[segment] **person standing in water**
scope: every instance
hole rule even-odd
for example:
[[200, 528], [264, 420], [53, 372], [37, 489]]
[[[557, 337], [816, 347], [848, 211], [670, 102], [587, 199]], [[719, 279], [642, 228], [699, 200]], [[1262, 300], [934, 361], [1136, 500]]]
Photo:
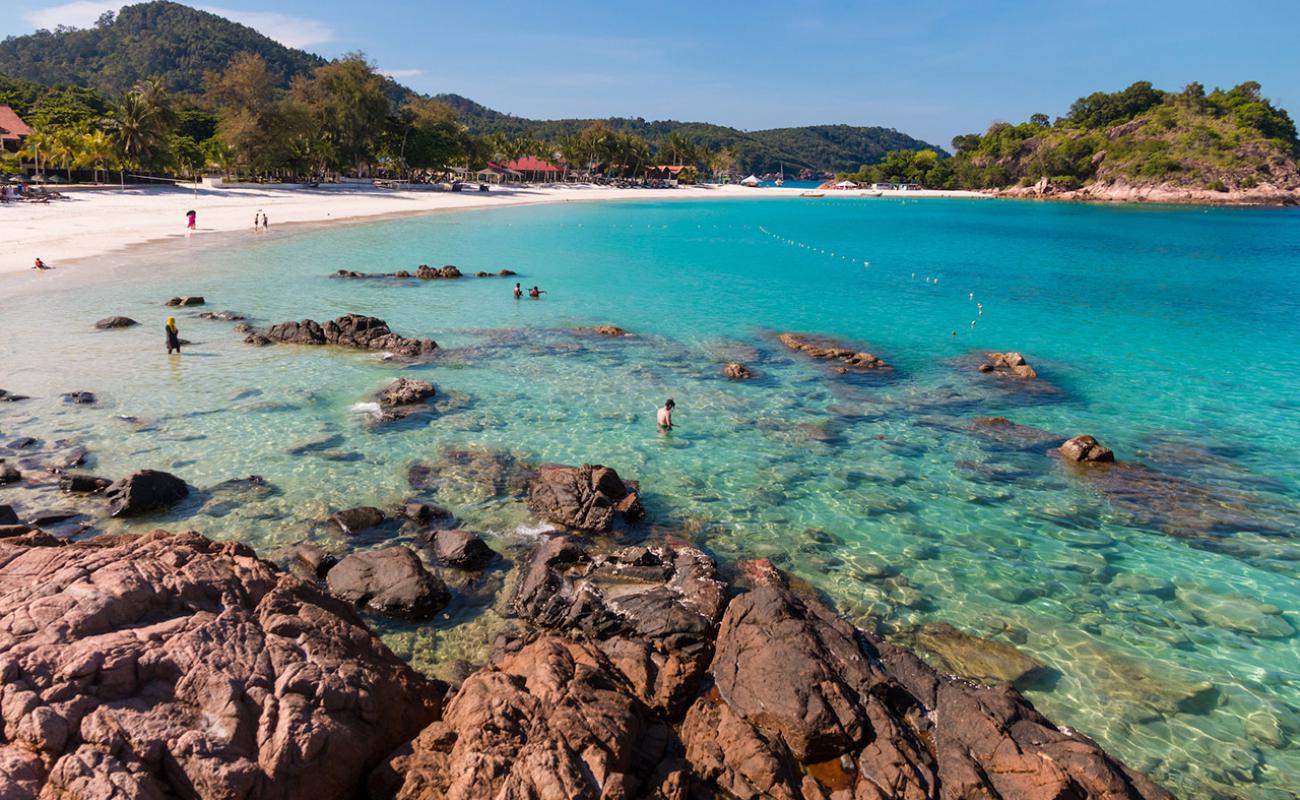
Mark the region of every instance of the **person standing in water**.
[[545, 293], [536, 286], [533, 286], [529, 291], [529, 295], [531, 299], [540, 299], [540, 294]]
[[675, 407], [675, 402], [672, 398], [668, 398], [663, 407], [659, 408], [657, 412], [657, 422], [658, 426], [661, 431], [667, 431], [673, 429], [672, 414]]
[[516, 282], [513, 292], [514, 299], [518, 300], [521, 299], [523, 293], [520, 282]]
[[168, 316], [165, 327], [167, 353], [170, 355], [174, 350], [179, 355], [181, 351], [181, 345], [175, 318]]
[[263, 211], [261, 217], [262, 229], [265, 233], [269, 228], [269, 223], [266, 215], [264, 211]]

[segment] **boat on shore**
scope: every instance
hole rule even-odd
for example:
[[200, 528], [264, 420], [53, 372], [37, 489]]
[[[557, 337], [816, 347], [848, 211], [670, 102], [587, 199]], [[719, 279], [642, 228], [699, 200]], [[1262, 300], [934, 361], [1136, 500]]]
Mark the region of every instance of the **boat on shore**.
[[821, 198], [825, 196], [825, 192], [813, 190], [809, 190], [807, 191], [801, 192], [800, 197], [809, 198]]

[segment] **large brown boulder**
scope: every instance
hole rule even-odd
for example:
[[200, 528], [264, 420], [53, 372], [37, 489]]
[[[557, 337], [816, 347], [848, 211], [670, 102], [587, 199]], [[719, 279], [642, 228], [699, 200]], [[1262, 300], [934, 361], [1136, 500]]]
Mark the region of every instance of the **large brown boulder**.
[[725, 377], [731, 380], [747, 380], [755, 377], [754, 373], [744, 364], [740, 362], [729, 362], [723, 366], [723, 373]]
[[779, 341], [790, 349], [817, 360], [828, 360], [838, 362], [844, 366], [836, 367], [836, 371], [890, 369], [890, 365], [871, 353], [854, 349], [827, 337], [815, 336], [796, 333], [783, 333], [778, 336]]
[[866, 798], [1116, 798], [1173, 798], [1153, 782], [1109, 757], [1094, 741], [1046, 721], [1011, 685], [985, 686], [940, 675], [913, 654], [850, 626], [811, 596], [792, 591], [778, 575], [731, 601], [720, 627], [711, 671], [717, 690], [698, 697], [680, 727], [688, 761], [696, 774], [734, 797], [828, 797], [839, 791]]
[[379, 417], [381, 421], [391, 421], [398, 420], [432, 410], [428, 403], [436, 394], [436, 388], [429, 382], [406, 378], [397, 378], [380, 391], [376, 398], [380, 406]]
[[351, 798], [381, 758], [430, 723], [439, 714], [440, 690], [396, 658], [363, 624], [351, 607], [256, 558], [250, 549], [232, 542], [216, 543], [194, 533], [172, 535], [161, 531], [138, 537], [107, 537], [66, 545], [47, 537], [0, 541], [0, 714], [0, 795], [9, 800], [44, 798], [241, 798], [251, 800]]
[[986, 361], [978, 367], [980, 372], [1005, 374], [1014, 377], [1026, 380], [1032, 380], [1037, 378], [1037, 372], [1032, 366], [1028, 364], [1023, 355], [1017, 352], [985, 352]]
[[543, 465], [530, 484], [528, 506], [534, 514], [556, 524], [579, 531], [601, 533], [610, 531], [617, 515], [629, 522], [635, 522], [644, 515], [635, 486], [627, 485], [613, 469], [598, 465], [584, 465], [577, 467], [558, 465]]
[[565, 632], [596, 643], [624, 676], [642, 702], [665, 712], [681, 711], [712, 654], [712, 641], [724, 604], [724, 586], [718, 579], [713, 561], [702, 552], [692, 547], [636, 546], [601, 554], [590, 554], [568, 537], [555, 537], [537, 549], [523, 569], [508, 607], [510, 612], [541, 628]]
[[479, 536], [471, 532], [457, 529], [444, 529], [433, 532], [429, 537], [430, 549], [440, 564], [462, 570], [479, 570], [486, 566], [496, 555]]
[[189, 488], [185, 481], [165, 472], [147, 469], [138, 471], [111, 484], [104, 492], [109, 502], [109, 514], [115, 517], [129, 517], [168, 509], [188, 496]]
[[432, 340], [407, 338], [392, 332], [384, 321], [377, 318], [355, 314], [348, 314], [333, 320], [321, 323], [308, 319], [297, 322], [290, 321], [273, 325], [264, 332], [250, 334], [248, 342], [256, 336], [275, 342], [309, 345], [333, 345], [367, 350], [386, 351], [402, 357], [413, 358], [431, 353], [438, 347]]
[[1059, 451], [1061, 457], [1067, 461], [1077, 463], [1112, 463], [1116, 460], [1112, 451], [1104, 446], [1090, 435], [1081, 435], [1070, 439], [1060, 446]]
[[593, 800], [604, 798], [673, 797], [673, 770], [665, 767], [672, 731], [665, 721], [624, 690], [620, 679], [597, 648], [555, 636], [545, 636], [468, 677], [440, 720], [427, 728], [414, 742], [396, 752], [370, 779], [371, 797], [415, 800], [491, 798]]
[[443, 279], [454, 279], [462, 277], [461, 271], [455, 265], [446, 265], [440, 268], [433, 268], [426, 265], [420, 265], [415, 272], [415, 277], [422, 280]]
[[337, 597], [386, 615], [418, 620], [428, 620], [448, 603], [450, 596], [444, 583], [424, 567], [416, 553], [407, 547], [398, 545], [349, 555], [330, 568], [326, 576], [328, 588]]

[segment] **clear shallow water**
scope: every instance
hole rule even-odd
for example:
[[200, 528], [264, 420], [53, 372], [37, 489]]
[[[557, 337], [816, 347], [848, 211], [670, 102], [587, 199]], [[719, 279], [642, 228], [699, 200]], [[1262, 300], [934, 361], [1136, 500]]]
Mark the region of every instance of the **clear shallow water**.
[[[92, 451], [91, 471], [112, 476], [145, 466], [172, 470], [200, 488], [256, 472], [279, 491], [201, 510], [206, 495], [159, 522], [244, 539], [266, 554], [306, 536], [329, 537], [318, 522], [336, 508], [401, 501], [412, 462], [439, 464], [447, 450], [509, 450], [524, 461], [603, 462], [642, 482], [655, 523], [725, 558], [767, 556], [821, 588], [850, 619], [879, 622], [905, 641], [922, 623], [940, 621], [1016, 647], [1048, 668], [1022, 687], [1045, 714], [1085, 732], [1185, 796], [1284, 798], [1300, 793], [1300, 545], [1296, 540], [1300, 491], [1300, 216], [1295, 211], [1102, 207], [982, 201], [833, 199], [639, 202], [503, 209], [262, 236], [176, 242], [86, 269], [17, 277], [0, 283], [0, 386], [35, 398], [0, 408], [0, 442], [16, 434], [83, 441]], [[381, 316], [399, 333], [434, 337], [447, 351], [431, 364], [404, 368], [364, 353], [293, 347], [248, 348], [228, 324], [177, 313], [183, 336], [196, 342], [180, 360], [162, 355], [162, 299], [202, 293], [212, 309], [236, 309], [260, 324], [357, 312]], [[973, 416], [999, 415], [1064, 436], [1092, 432], [1124, 459], [1153, 467], [1110, 482], [1067, 471], [1039, 445], [993, 438], [970, 429]], [[527, 538], [523, 510], [451, 472], [439, 475], [435, 497], [507, 551]], [[480, 657], [482, 632], [496, 617], [462, 604], [436, 625], [389, 634], [396, 648], [417, 660]], [[782, 348], [773, 335], [786, 330], [833, 334], [861, 344], [897, 367], [893, 376], [841, 377]], [[392, 430], [376, 429], [354, 408], [399, 374], [432, 380], [443, 397], [437, 416]], [[549, 292], [541, 302], [513, 302], [506, 278], [405, 284], [332, 280], [336, 268], [387, 271], [454, 262], [465, 272], [510, 268]], [[1021, 350], [1042, 375], [1032, 390], [972, 371], [979, 349]], [[575, 325], [612, 322], [639, 334], [620, 341], [574, 335]], [[654, 431], [654, 409], [673, 395], [680, 429], [666, 439]], [[720, 378], [722, 362], [742, 359], [762, 377], [739, 385]], [[65, 408], [57, 395], [76, 388], [97, 392], [99, 407]], [[97, 333], [92, 322], [114, 313], [141, 320], [139, 328]], [[489, 598], [502, 576], [462, 591]]]

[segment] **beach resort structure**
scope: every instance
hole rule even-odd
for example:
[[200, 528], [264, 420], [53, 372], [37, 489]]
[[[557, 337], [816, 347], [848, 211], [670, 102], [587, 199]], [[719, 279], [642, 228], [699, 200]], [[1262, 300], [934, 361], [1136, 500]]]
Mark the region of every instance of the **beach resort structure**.
[[521, 175], [524, 181], [533, 182], [552, 182], [558, 180], [564, 171], [561, 167], [537, 157], [533, 156], [527, 156], [507, 162], [505, 167]]
[[21, 149], [23, 141], [32, 133], [31, 129], [11, 107], [0, 103], [0, 148], [7, 152], [16, 153]]

